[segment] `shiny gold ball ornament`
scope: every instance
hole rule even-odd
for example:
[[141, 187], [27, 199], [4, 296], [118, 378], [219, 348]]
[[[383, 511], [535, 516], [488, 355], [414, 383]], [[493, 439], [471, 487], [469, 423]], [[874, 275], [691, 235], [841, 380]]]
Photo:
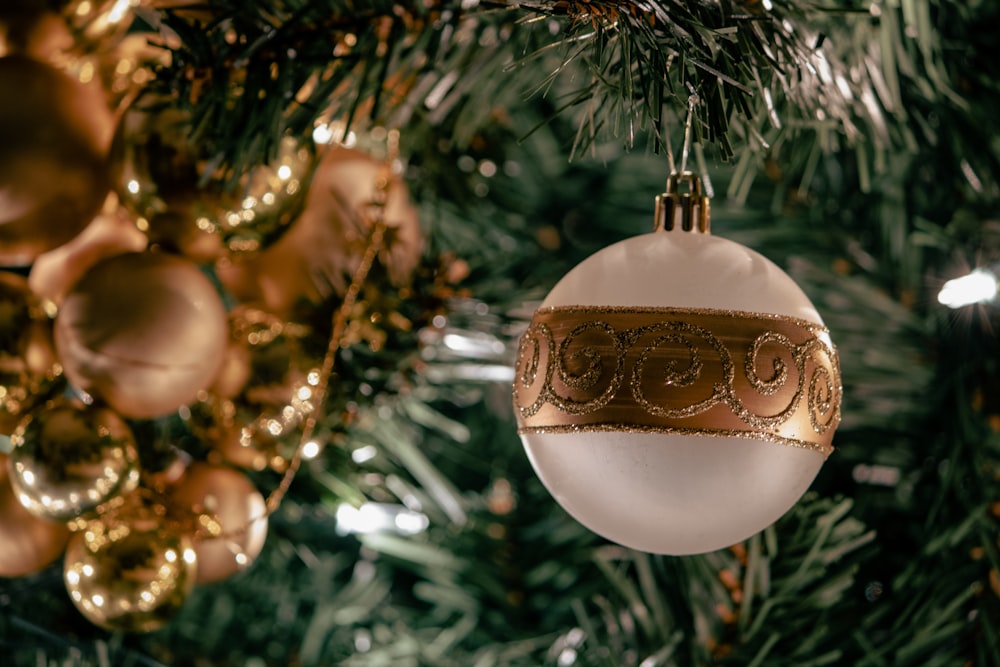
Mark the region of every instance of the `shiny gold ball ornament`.
[[313, 165], [313, 153], [291, 137], [281, 140], [276, 155], [266, 164], [258, 165], [236, 180], [217, 166], [218, 156], [209, 153], [195, 133], [189, 113], [168, 101], [141, 97], [123, 114], [112, 150], [116, 167], [115, 185], [123, 204], [138, 216], [138, 223], [152, 243], [202, 262], [210, 261], [229, 253], [255, 252], [273, 243], [299, 213]]
[[21, 577], [37, 572], [55, 561], [63, 552], [69, 537], [69, 531], [65, 524], [43, 519], [28, 512], [16, 497], [10, 482], [7, 455], [0, 455], [0, 577]]
[[67, 547], [64, 563], [64, 582], [70, 598], [79, 611], [92, 623], [112, 631], [145, 632], [156, 630], [172, 620], [186, 600], [195, 581], [197, 557], [189, 538], [164, 523], [162, 517], [146, 507], [136, 504], [106, 514], [88, 523], [85, 528], [73, 534]]
[[15, 266], [28, 265], [40, 254], [69, 241], [85, 227], [98, 211], [109, 189], [110, 183], [106, 158], [112, 127], [111, 115], [98, 91], [73, 80], [53, 66], [19, 55], [8, 55], [0, 59], [0, 142], [0, 265]]
[[231, 318], [233, 336], [248, 346], [251, 373], [248, 381], [233, 401], [236, 407], [234, 423], [240, 428], [237, 442], [230, 436], [222, 441], [223, 451], [238, 457], [233, 462], [241, 466], [244, 457], [236, 455], [235, 444], [246, 454], [253, 452], [268, 453], [268, 466], [282, 471], [298, 445], [298, 433], [303, 422], [315, 409], [316, 390], [319, 384], [321, 359], [309, 357], [303, 345], [311, 329], [297, 323], [284, 321], [268, 313], [247, 307], [234, 309]]
[[520, 343], [514, 385], [514, 407], [523, 444], [534, 469], [553, 496], [572, 516], [596, 533], [621, 544], [652, 553], [683, 554], [706, 552], [732, 545], [760, 531], [783, 515], [804, 494], [832, 449], [832, 437], [840, 418], [841, 382], [837, 355], [821, 318], [800, 288], [772, 262], [746, 247], [708, 234], [708, 203], [695, 176], [674, 176], [657, 202], [657, 231], [617, 243], [591, 256], [565, 276], [545, 298]]
[[233, 379], [214, 383], [215, 390], [191, 407], [191, 428], [197, 435], [212, 445], [215, 452], [225, 461], [239, 467], [257, 470], [269, 468], [279, 471], [285, 470], [298, 444], [300, 428], [304, 420], [315, 408], [315, 395], [319, 384], [321, 360], [309, 356], [304, 349], [305, 338], [312, 332], [308, 327], [248, 306], [239, 306], [230, 313], [231, 341], [227, 358], [234, 361], [236, 368]]
[[217, 525], [217, 534], [200, 534], [192, 541], [198, 563], [197, 579], [198, 583], [209, 583], [223, 580], [250, 566], [262, 550], [267, 536], [268, 520], [267, 509], [263, 496], [244, 473], [229, 466], [195, 462], [188, 467], [183, 476], [169, 491], [167, 503], [171, 509], [185, 513], [206, 516], [198, 525]]
[[133, 8], [140, 4], [140, 0], [70, 0], [61, 4], [61, 14], [74, 34], [76, 41], [81, 41], [94, 48], [117, 41], [125, 35], [134, 20]]
[[9, 458], [10, 478], [15, 494], [23, 506], [34, 515], [54, 521], [65, 521], [103, 510], [137, 488], [140, 476], [136, 445], [131, 431], [122, 418], [108, 408], [90, 405], [74, 400], [60, 398], [37, 410], [22, 421], [11, 437], [13, 448]]
[[372, 203], [384, 198], [383, 219], [387, 229], [380, 259], [394, 285], [403, 286], [409, 283], [421, 257], [424, 243], [418, 212], [411, 202], [406, 184], [391, 164], [387, 164], [360, 150], [333, 146], [325, 149], [316, 168], [301, 215], [271, 248], [252, 256], [223, 258], [217, 268], [220, 280], [237, 299], [280, 315], [286, 315], [302, 304], [317, 303], [335, 294], [342, 296], [367, 247], [374, 213]]
[[240, 397], [225, 399], [213, 394], [209, 394], [190, 406], [188, 424], [193, 433], [212, 448], [207, 458], [214, 463], [222, 462], [245, 470], [286, 472], [299, 441], [299, 433], [293, 428], [288, 428], [280, 421], [276, 436], [269, 427], [269, 416], [275, 412], [243, 402]]
[[30, 289], [27, 280], [19, 275], [7, 272], [0, 272], [0, 434], [9, 435], [13, 431], [24, 412], [48, 390], [61, 371], [56, 359], [52, 335], [52, 322]]
[[85, 392], [97, 396], [127, 418], [151, 418], [164, 416], [193, 401], [199, 391], [210, 385], [224, 359], [229, 332], [225, 308], [213, 284], [191, 260], [163, 252], [125, 253], [101, 261], [91, 267], [66, 295], [55, 322], [56, 348], [70, 382]]

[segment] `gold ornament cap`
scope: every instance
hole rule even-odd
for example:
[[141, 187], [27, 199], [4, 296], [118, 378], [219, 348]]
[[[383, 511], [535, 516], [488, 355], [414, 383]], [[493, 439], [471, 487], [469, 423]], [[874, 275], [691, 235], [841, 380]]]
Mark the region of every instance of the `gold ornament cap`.
[[697, 174], [688, 171], [673, 173], [667, 179], [666, 192], [656, 196], [654, 214], [654, 231], [679, 231], [706, 234], [710, 233], [710, 205], [709, 198], [703, 194], [701, 179]]

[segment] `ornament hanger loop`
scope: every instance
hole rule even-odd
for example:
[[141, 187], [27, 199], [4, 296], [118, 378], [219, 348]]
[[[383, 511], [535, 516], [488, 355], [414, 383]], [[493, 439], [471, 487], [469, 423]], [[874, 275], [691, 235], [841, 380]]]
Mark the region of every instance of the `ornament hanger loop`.
[[687, 103], [687, 111], [685, 119], [683, 140], [681, 154], [681, 161], [679, 169], [676, 165], [672, 148], [669, 142], [667, 142], [667, 155], [671, 174], [680, 173], [684, 173], [687, 169], [687, 164], [690, 153], [692, 142], [692, 128], [694, 112], [697, 105], [701, 103], [700, 97], [689, 82], [687, 86], [691, 94], [688, 98]]
[[[703, 194], [701, 178], [693, 172], [687, 171], [687, 164], [691, 147], [692, 126], [695, 107], [700, 103], [700, 98], [689, 84], [690, 96], [688, 100], [680, 168], [676, 169], [672, 151], [668, 151], [671, 173], [667, 180], [666, 191], [655, 198], [654, 231], [681, 231], [707, 234], [710, 230], [710, 209], [708, 197]], [[687, 192], [680, 192], [682, 183], [686, 185]]]

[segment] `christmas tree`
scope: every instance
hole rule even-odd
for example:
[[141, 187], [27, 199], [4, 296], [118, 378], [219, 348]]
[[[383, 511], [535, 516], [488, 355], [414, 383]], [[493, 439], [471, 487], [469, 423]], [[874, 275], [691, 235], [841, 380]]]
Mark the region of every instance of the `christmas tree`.
[[[5, 665], [306, 665], [561, 666], [1000, 665], [1000, 352], [995, 327], [1000, 163], [995, 3], [927, 0], [372, 1], [324, 0], [7, 0], [0, 8], [0, 557], [0, 647]], [[798, 388], [839, 421], [829, 452], [804, 495], [780, 518], [708, 553], [669, 555], [627, 547], [596, 534], [570, 516], [537, 476], [522, 444], [510, 394], [532, 353], [517, 350], [535, 311], [559, 279], [591, 254], [654, 229], [654, 200], [671, 174], [695, 173], [711, 201], [712, 234], [755, 250], [779, 265], [810, 298], [837, 348], [840, 377]], [[734, 500], [704, 497], [737, 516], [777, 482], [773, 470], [729, 469], [748, 490]], [[750, 363], [746, 372], [765, 395], [795, 364], [774, 360], [771, 378]], [[747, 448], [784, 448], [761, 419]], [[626, 497], [632, 490], [609, 474], [594, 497]], [[681, 273], [671, 279], [694, 294], [704, 279]], [[706, 438], [709, 467], [732, 468]], [[614, 275], [625, 303], [636, 288]], [[636, 505], [655, 521], [667, 508]]]

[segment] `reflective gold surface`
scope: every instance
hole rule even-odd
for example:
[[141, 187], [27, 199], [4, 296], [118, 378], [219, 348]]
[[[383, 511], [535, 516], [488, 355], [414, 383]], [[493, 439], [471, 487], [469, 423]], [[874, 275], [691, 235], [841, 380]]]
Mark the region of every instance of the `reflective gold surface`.
[[839, 422], [842, 390], [838, 358], [825, 328], [814, 323], [783, 316], [730, 311], [658, 308], [569, 307], [539, 309], [520, 344], [514, 388], [514, 401], [520, 432], [610, 431], [661, 432], [746, 437], [815, 450], [827, 455], [832, 451], [833, 432]]
[[88, 620], [107, 629], [131, 632], [146, 632], [154, 630], [170, 621], [186, 599], [195, 579], [197, 557], [188, 538], [160, 525], [157, 517], [114, 512], [88, 524], [86, 528], [74, 534], [67, 548], [64, 566], [64, 581], [72, 602]]
[[7, 456], [0, 454], [0, 577], [19, 577], [37, 572], [54, 561], [62, 554], [69, 537], [69, 531], [64, 524], [42, 519], [28, 512], [21, 504], [14, 494], [10, 481]]
[[169, 101], [140, 98], [124, 114], [118, 128], [112, 150], [115, 187], [123, 204], [137, 216], [137, 224], [153, 243], [201, 262], [207, 262], [229, 253], [255, 252], [268, 246], [281, 236], [301, 209], [314, 163], [314, 154], [292, 138], [281, 139], [270, 163], [255, 166], [237, 179], [213, 166], [217, 157], [196, 138], [189, 136], [191, 118]]
[[11, 479], [16, 496], [24, 507], [37, 516], [58, 521], [66, 521], [103, 508], [108, 503], [134, 490], [139, 482], [138, 454], [132, 434], [125, 422], [111, 410], [59, 398], [22, 421], [11, 437], [14, 448], [10, 457]]
[[52, 322], [44, 313], [41, 305], [31, 292], [26, 279], [16, 274], [0, 271], [0, 434], [10, 435], [23, 415], [36, 401], [37, 396], [44, 394], [61, 371], [56, 359], [52, 337]]

